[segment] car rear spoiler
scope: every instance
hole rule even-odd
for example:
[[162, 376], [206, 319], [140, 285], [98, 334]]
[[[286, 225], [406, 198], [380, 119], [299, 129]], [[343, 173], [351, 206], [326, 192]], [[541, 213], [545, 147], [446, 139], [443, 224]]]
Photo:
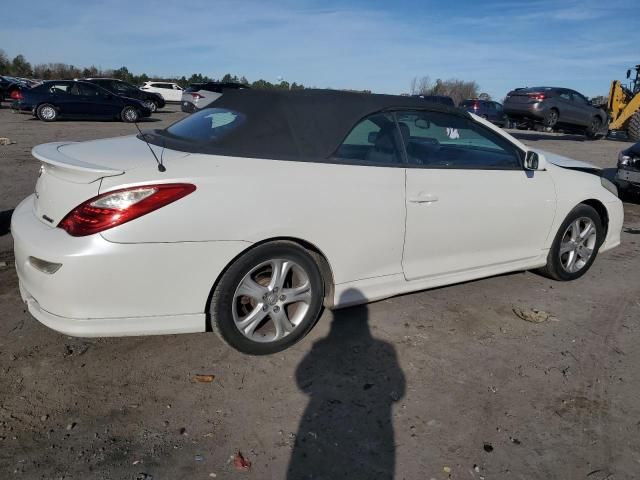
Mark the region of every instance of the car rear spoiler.
[[38, 160], [46, 164], [54, 167], [64, 176], [81, 183], [89, 183], [99, 178], [124, 174], [124, 170], [88, 163], [69, 156], [59, 150], [63, 147], [77, 142], [53, 142], [35, 146], [32, 150], [32, 155]]

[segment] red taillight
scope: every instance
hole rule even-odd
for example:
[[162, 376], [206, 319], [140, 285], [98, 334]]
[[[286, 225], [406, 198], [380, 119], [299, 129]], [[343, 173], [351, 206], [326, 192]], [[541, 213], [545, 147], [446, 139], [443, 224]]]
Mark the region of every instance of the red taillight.
[[196, 100], [201, 99], [199, 98], [204, 98], [204, 96], [197, 93], [190, 93], [193, 99]]
[[100, 195], [85, 202], [74, 209], [59, 223], [58, 227], [63, 229], [73, 236], [84, 236], [94, 234], [125, 223], [169, 204], [191, 193], [196, 190], [196, 186], [192, 184], [161, 184], [157, 185], [146, 185], [111, 191]]
[[10, 98], [14, 100], [22, 100], [24, 97], [21, 91], [19, 90], [13, 90], [10, 95]]
[[545, 99], [545, 94], [541, 93], [529, 93], [528, 96], [529, 98], [541, 101]]

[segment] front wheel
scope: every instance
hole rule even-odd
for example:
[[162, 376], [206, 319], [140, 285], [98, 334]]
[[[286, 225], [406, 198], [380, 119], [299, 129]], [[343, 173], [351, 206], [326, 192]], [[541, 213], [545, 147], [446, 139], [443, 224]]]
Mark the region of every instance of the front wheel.
[[601, 218], [595, 209], [585, 204], [581, 204], [572, 210], [560, 227], [547, 257], [547, 265], [539, 271], [546, 276], [561, 281], [568, 281], [577, 279], [586, 273], [596, 258], [600, 246], [604, 240], [604, 229]]
[[153, 114], [158, 109], [158, 105], [153, 101], [152, 100], [148, 100], [144, 102], [144, 104]]
[[252, 249], [233, 263], [222, 276], [214, 291], [209, 306], [212, 327], [227, 344], [244, 353], [256, 355], [272, 354], [283, 350], [298, 342], [311, 330], [321, 313], [324, 295], [324, 285], [318, 265], [307, 251], [293, 242], [279, 241], [264, 244]]
[[122, 121], [129, 123], [134, 123], [138, 121], [139, 117], [139, 113], [137, 109], [133, 107], [129, 106], [128, 106], [123, 109], [121, 113], [121, 117]]

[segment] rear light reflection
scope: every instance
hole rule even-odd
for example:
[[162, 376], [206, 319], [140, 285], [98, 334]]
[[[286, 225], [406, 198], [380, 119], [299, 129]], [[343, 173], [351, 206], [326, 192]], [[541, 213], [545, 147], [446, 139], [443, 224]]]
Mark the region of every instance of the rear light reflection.
[[204, 96], [197, 93], [190, 93], [190, 94], [195, 101], [200, 100], [198, 99], [204, 98]]
[[73, 236], [85, 236], [100, 232], [128, 222], [174, 202], [196, 190], [196, 186], [192, 184], [179, 184], [170, 184], [147, 185], [111, 191], [93, 198], [78, 206], [74, 209], [59, 223], [58, 227], [63, 229]]

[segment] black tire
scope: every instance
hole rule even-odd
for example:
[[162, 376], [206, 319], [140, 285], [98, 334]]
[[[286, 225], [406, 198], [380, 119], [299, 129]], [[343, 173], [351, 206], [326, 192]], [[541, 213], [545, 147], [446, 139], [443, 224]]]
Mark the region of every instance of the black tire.
[[158, 108], [158, 105], [155, 101], [151, 100], [147, 100], [143, 103], [150, 109], [151, 113], [152, 113], [156, 112]]
[[628, 122], [628, 126], [627, 131], [629, 139], [634, 142], [640, 142], [640, 111], [638, 111], [632, 115]]
[[547, 110], [544, 115], [544, 126], [548, 128], [554, 128], [556, 125], [558, 121], [559, 117], [559, 113], [557, 109], [553, 108]]
[[[298, 342], [312, 329], [322, 312], [324, 296], [324, 284], [320, 269], [313, 257], [303, 248], [294, 242], [286, 241], [275, 241], [260, 245], [248, 251], [235, 261], [223, 274], [216, 286], [208, 306], [212, 329], [230, 346], [243, 353], [254, 355], [272, 354], [286, 349]], [[234, 318], [234, 309], [242, 307], [243, 303], [235, 295], [239, 286], [253, 270], [275, 258], [292, 261], [303, 269], [308, 278], [311, 292], [307, 311], [291, 332], [277, 340], [267, 341], [255, 341], [244, 335], [236, 325]], [[271, 318], [267, 312], [267, 318], [262, 326], [267, 329], [273, 325]], [[267, 307], [268, 300], [264, 299], [264, 309], [269, 308], [269, 312], [277, 307]], [[259, 307], [256, 305], [248, 305], [248, 311]]]
[[[598, 251], [604, 239], [605, 233], [601, 218], [598, 213], [593, 207], [584, 204], [580, 204], [571, 211], [561, 225], [555, 237], [547, 258], [547, 265], [539, 270], [540, 274], [559, 281], [570, 281], [579, 278], [587, 272], [597, 256]], [[573, 222], [582, 218], [587, 218], [592, 220], [596, 230], [595, 244], [593, 248], [593, 252], [587, 262], [578, 270], [574, 272], [567, 271], [562, 264], [560, 249], [563, 238], [569, 227]]]
[[120, 116], [122, 121], [128, 123], [134, 123], [138, 121], [140, 116], [138, 111], [135, 107], [127, 106], [123, 108]]
[[56, 107], [51, 104], [45, 103], [38, 106], [36, 110], [36, 116], [39, 120], [47, 122], [51, 122], [57, 120], [58, 116], [58, 111]]
[[600, 118], [596, 116], [597, 117], [593, 117], [588, 127], [585, 132], [586, 137], [590, 139], [595, 139], [597, 138], [602, 125], [602, 122]]

